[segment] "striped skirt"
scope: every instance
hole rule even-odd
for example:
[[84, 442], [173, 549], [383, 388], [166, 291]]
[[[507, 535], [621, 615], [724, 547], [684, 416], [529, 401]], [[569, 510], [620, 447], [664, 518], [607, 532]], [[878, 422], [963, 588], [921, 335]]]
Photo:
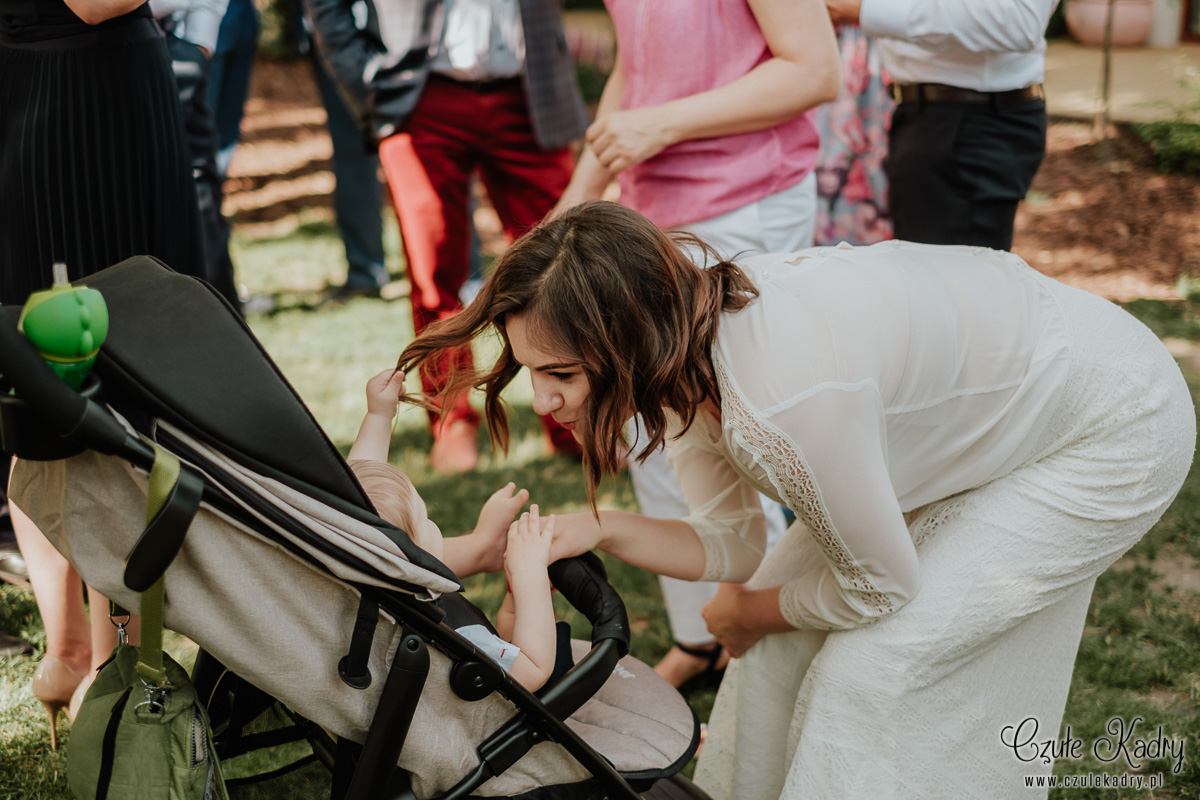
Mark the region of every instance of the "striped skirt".
[[201, 275], [201, 248], [194, 191], [180, 107], [167, 49], [159, 28], [148, 17], [131, 17], [126, 23], [60, 39], [23, 43], [0, 39], [0, 304], [21, 304], [30, 292], [49, 286], [54, 261], [66, 262], [72, 280], [139, 254], [154, 255], [179, 272]]

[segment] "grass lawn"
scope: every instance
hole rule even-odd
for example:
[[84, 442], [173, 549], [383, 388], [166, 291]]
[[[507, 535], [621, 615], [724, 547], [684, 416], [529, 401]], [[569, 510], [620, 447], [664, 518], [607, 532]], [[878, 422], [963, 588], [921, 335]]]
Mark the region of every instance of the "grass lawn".
[[[1158, 790], [1056, 789], [1050, 795], [1057, 798], [1200, 798], [1200, 767], [1193, 749], [1200, 744], [1200, 593], [1163, 580], [1162, 574], [1178, 575], [1181, 567], [1195, 567], [1200, 548], [1200, 477], [1193, 471], [1178, 500], [1164, 518], [1124, 561], [1098, 580], [1063, 723], [1088, 746], [1086, 757], [1058, 759], [1055, 775], [1123, 775], [1130, 769], [1122, 757], [1105, 764], [1091, 754], [1091, 743], [1108, 735], [1111, 720], [1141, 721], [1135, 737], [1150, 739], [1161, 725], [1163, 736], [1186, 740], [1186, 758], [1178, 775], [1168, 759], [1146, 759], [1138, 775], [1163, 775], [1165, 786]], [[344, 273], [336, 232], [326, 223], [311, 220], [278, 238], [236, 237], [236, 256], [243, 280], [253, 292], [273, 295], [283, 311], [250, 319], [251, 327], [343, 454], [348, 451], [365, 407], [363, 387], [367, 378], [391, 364], [412, 334], [407, 301], [354, 300], [339, 307], [305, 311], [310, 296], [326, 282], [338, 283]], [[578, 464], [547, 454], [544, 436], [532, 410], [528, 381], [520, 380], [508, 391], [513, 413], [513, 442], [507, 457], [491, 455], [481, 434], [484, 456], [476, 472], [451, 478], [430, 472], [426, 456], [431, 441], [422, 411], [404, 409], [396, 423], [392, 461], [412, 477], [445, 533], [469, 530], [485, 497], [510, 479], [525, 487], [542, 507], [557, 511], [581, 510], [587, 505]], [[0, 659], [0, 800], [66, 798], [65, 758], [49, 750], [47, 721], [28, 684], [44, 649], [44, 635], [31, 593], [6, 584], [0, 587], [0, 628], [34, 642], [35, 656]], [[609, 560], [611, 579], [627, 602], [633, 629], [633, 652], [651, 664], [669, 648], [670, 638], [655, 579], [642, 571]], [[1189, 310], [1141, 302], [1133, 310], [1169, 335], [1199, 338]], [[501, 576], [468, 579], [467, 595], [491, 614], [499, 606], [504, 587]], [[635, 508], [627, 479], [606, 482], [598, 495], [601, 507]], [[195, 648], [176, 635], [168, 640], [168, 648], [187, 666]], [[709, 714], [714, 693], [706, 690], [690, 697], [702, 720]], [[1200, 387], [1200, 375], [1187, 375], [1195, 393]], [[396, 252], [394, 225], [389, 228], [390, 252]]]

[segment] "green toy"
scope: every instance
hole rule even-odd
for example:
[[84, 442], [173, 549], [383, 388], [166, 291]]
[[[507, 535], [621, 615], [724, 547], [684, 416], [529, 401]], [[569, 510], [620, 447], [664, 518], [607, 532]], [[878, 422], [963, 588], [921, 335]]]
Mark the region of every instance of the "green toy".
[[49, 289], [33, 293], [26, 302], [18, 322], [19, 328], [60, 378], [74, 389], [79, 389], [89, 373], [108, 332], [109, 320], [107, 308], [103, 296], [97, 290], [81, 286], [73, 286], [67, 281], [66, 264], [56, 263], [54, 267], [54, 285]]

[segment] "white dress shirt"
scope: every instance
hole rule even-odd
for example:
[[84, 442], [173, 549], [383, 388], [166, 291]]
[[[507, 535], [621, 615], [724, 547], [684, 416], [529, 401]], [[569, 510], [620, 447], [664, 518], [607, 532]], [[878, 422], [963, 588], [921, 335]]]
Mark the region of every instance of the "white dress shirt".
[[150, 0], [151, 10], [155, 17], [174, 16], [176, 24], [175, 35], [179, 38], [203, 48], [210, 54], [215, 51], [219, 28], [229, 0]]
[[524, 67], [525, 44], [518, 0], [448, 0], [445, 11], [446, 17], [441, 46], [430, 64], [431, 71], [462, 81], [492, 80], [518, 76]]
[[1045, 28], [1058, 0], [863, 0], [860, 12], [860, 26], [865, 33], [875, 37], [884, 67], [897, 83], [936, 83], [985, 92], [1011, 91], [1042, 82], [1044, 76]]

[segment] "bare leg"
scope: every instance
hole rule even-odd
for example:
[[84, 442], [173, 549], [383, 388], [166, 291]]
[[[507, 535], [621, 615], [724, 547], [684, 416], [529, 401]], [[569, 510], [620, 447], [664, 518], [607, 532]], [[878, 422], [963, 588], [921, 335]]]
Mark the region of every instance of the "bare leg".
[[84, 602], [82, 581], [73, 567], [53, 546], [33, 522], [10, 500], [10, 511], [19, 546], [29, 569], [30, 580], [46, 632], [47, 654], [63, 661], [77, 674], [86, 674], [92, 666], [91, 634]]

